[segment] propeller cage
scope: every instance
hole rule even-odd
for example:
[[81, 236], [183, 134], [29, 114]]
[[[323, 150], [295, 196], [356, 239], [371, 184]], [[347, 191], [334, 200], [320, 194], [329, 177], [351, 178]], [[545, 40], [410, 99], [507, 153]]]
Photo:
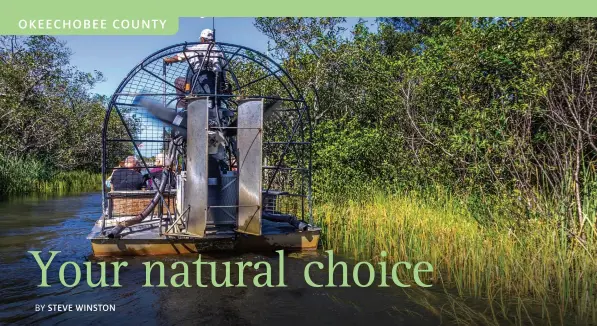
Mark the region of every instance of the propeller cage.
[[[134, 217], [141, 221], [160, 219], [160, 233], [172, 236], [204, 236], [214, 228], [230, 228], [237, 232], [260, 235], [262, 218], [275, 221], [312, 221], [311, 177], [311, 124], [307, 103], [289, 75], [277, 62], [257, 51], [233, 44], [216, 43], [208, 53], [191, 50], [199, 43], [184, 43], [165, 48], [150, 55], [129, 72], [110, 99], [102, 131], [102, 167], [104, 220], [125, 221]], [[167, 65], [164, 60], [182, 53], [183, 60]], [[214, 71], [211, 58], [219, 58], [219, 67]], [[138, 216], [144, 211], [150, 211], [148, 216]]]

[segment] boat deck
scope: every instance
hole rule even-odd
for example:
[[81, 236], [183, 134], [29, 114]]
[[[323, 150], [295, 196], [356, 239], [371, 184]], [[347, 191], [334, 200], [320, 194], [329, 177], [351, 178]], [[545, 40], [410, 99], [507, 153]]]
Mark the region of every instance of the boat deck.
[[[91, 241], [95, 256], [142, 255], [163, 255], [184, 254], [211, 251], [268, 251], [281, 249], [290, 251], [313, 250], [317, 249], [321, 229], [316, 227], [310, 227], [305, 231], [298, 231], [291, 225], [262, 220], [262, 235], [258, 236], [238, 233], [234, 231], [233, 225], [208, 226], [205, 237], [199, 237], [191, 235], [160, 235], [158, 219], [150, 220], [128, 227], [121, 233], [119, 238], [110, 239], [101, 233], [102, 219], [100, 218], [95, 224], [87, 238]], [[106, 227], [112, 227], [119, 219], [106, 220]]]

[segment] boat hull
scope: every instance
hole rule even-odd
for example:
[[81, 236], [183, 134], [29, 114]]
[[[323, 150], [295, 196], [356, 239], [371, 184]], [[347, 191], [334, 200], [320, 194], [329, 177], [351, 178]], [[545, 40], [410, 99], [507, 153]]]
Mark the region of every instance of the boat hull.
[[160, 235], [157, 227], [151, 225], [141, 226], [134, 232], [124, 233], [123, 237], [110, 239], [101, 234], [101, 228], [97, 223], [88, 238], [91, 243], [94, 255], [98, 257], [113, 256], [131, 256], [170, 255], [190, 254], [203, 252], [224, 251], [273, 251], [277, 250], [294, 251], [316, 250], [320, 239], [320, 229], [313, 227], [306, 231], [298, 231], [287, 227], [274, 224], [264, 224], [262, 235], [252, 235], [242, 234], [231, 231], [215, 231], [203, 237], [166, 236]]

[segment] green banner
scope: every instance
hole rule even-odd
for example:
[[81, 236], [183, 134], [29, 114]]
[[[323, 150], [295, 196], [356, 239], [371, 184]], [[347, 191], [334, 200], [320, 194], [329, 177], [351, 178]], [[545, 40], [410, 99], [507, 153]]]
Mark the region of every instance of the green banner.
[[178, 19], [182, 13], [188, 13], [181, 16], [200, 16], [198, 10], [191, 10], [187, 9], [197, 6], [200, 2], [190, 1], [182, 2], [168, 1], [156, 1], [106, 0], [97, 1], [77, 0], [56, 0], [52, 1], [40, 0], [31, 0], [27, 1], [12, 1], [3, 5], [4, 9], [0, 14], [0, 34], [33, 35], [43, 34], [54, 35], [164, 35], [175, 34], [178, 30]]
[[30, 0], [26, 1], [5, 1], [0, 12], [0, 34], [108, 35], [169, 35], [178, 32], [178, 17], [245, 17], [268, 16], [332, 16], [355, 17], [404, 16], [565, 16], [576, 17], [597, 16], [597, 1], [581, 0], [558, 1], [536, 0], [510, 0], [490, 1], [468, 0], [429, 0], [419, 1], [371, 0], [364, 2], [359, 0], [327, 1], [316, 0], [286, 1], [260, 0], [229, 0], [220, 2], [133, 0], [101, 0], [96, 1], [74, 0]]

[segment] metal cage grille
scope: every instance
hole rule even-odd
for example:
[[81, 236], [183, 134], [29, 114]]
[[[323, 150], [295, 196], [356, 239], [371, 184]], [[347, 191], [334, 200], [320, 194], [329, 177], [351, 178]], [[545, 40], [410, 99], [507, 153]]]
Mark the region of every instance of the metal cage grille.
[[[291, 78], [279, 64], [261, 53], [242, 46], [224, 43], [214, 43], [222, 58], [221, 71], [217, 73], [214, 90], [204, 94], [194, 84], [195, 80], [189, 78], [189, 71], [196, 70], [197, 64], [193, 58], [191, 49], [200, 43], [185, 43], [171, 46], [155, 52], [130, 71], [111, 98], [106, 115], [102, 136], [103, 205], [106, 219], [137, 215], [155, 196], [159, 197], [159, 203], [151, 214], [151, 218], [164, 219], [166, 224], [171, 223], [184, 213], [177, 203], [177, 181], [181, 172], [185, 170], [185, 146], [176, 147], [173, 142], [178, 131], [176, 124], [168, 124], [152, 115], [152, 107], [160, 107], [174, 115], [184, 112], [189, 102], [198, 97], [209, 96], [218, 106], [219, 119], [234, 121], [239, 99], [264, 99], [269, 106], [266, 113], [264, 109], [262, 180], [264, 210], [293, 215], [300, 219], [311, 221], [311, 128], [308, 106]], [[233, 150], [226, 149], [227, 168], [230, 172], [217, 181], [223, 204], [230, 204], [231, 191], [236, 187], [234, 173], [238, 159]], [[222, 214], [211, 222], [226, 223], [226, 216], [234, 216], [234, 208], [224, 207], [217, 210]], [[184, 60], [167, 66], [163, 59], [183, 53]], [[168, 165], [163, 156], [171, 150], [175, 152], [175, 160]], [[168, 179], [163, 179], [163, 169], [169, 170]], [[163, 190], [158, 186], [163, 182], [169, 183]], [[211, 58], [210, 52], [202, 60]], [[279, 200], [283, 193], [284, 200]]]

